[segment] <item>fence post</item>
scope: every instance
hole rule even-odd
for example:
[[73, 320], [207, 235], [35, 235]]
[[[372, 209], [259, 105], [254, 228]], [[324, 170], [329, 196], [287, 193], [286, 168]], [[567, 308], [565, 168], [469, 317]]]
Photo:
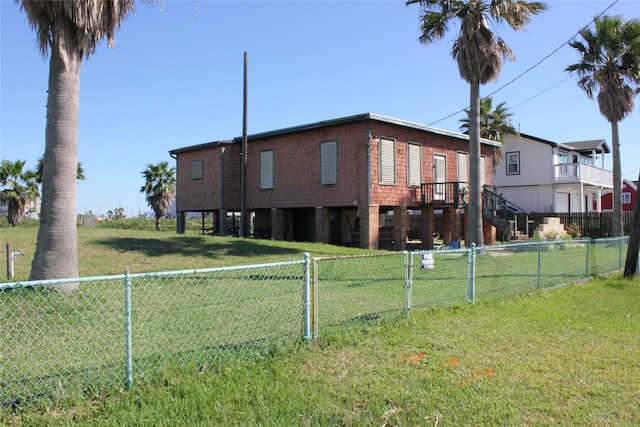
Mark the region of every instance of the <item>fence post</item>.
[[622, 260], [623, 258], [623, 243], [624, 237], [618, 237], [619, 245], [619, 269], [622, 269], [624, 265]]
[[309, 253], [305, 252], [304, 255], [304, 279], [303, 302], [303, 332], [304, 338], [308, 344], [311, 340], [310, 313], [310, 258]]
[[313, 258], [312, 267], [311, 266], [312, 279], [311, 284], [312, 288], [310, 294], [312, 299], [311, 310], [312, 308], [311, 321], [311, 329], [312, 337], [318, 337], [318, 259]]
[[591, 240], [588, 240], [586, 244], [586, 276], [584, 277], [589, 278], [590, 276], [590, 254]]
[[410, 312], [412, 308], [412, 288], [413, 266], [413, 258], [414, 252], [410, 252], [404, 251], [405, 277], [405, 317], [408, 321], [410, 318]]
[[127, 389], [131, 388], [133, 375], [132, 358], [132, 329], [131, 306], [131, 281], [128, 268], [125, 271], [124, 285], [125, 291], [125, 299], [124, 303], [125, 311], [125, 348], [126, 370], [126, 379], [125, 386]]
[[542, 245], [542, 241], [541, 239], [538, 243], [538, 249], [537, 270], [537, 289], [539, 290], [541, 286], [541, 259]]

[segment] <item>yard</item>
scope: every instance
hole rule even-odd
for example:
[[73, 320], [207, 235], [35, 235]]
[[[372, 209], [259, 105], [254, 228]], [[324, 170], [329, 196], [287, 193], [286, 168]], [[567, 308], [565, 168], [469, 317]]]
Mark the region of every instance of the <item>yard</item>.
[[[48, 364], [53, 360], [62, 365], [91, 378], [90, 387], [57, 403], [36, 395], [31, 404], [6, 406], [0, 412], [0, 423], [34, 425], [75, 423], [97, 425], [220, 425], [234, 423], [257, 425], [426, 425], [496, 424], [509, 425], [597, 424], [632, 425], [640, 418], [639, 391], [640, 281], [627, 282], [614, 277], [551, 290], [528, 265], [545, 256], [557, 267], [559, 283], [578, 279], [604, 258], [615, 258], [620, 250], [613, 244], [592, 252], [587, 262], [567, 269], [579, 248], [567, 245], [543, 251], [522, 250], [512, 254], [487, 253], [477, 262], [487, 264], [478, 275], [477, 304], [465, 304], [467, 260], [455, 253], [437, 258], [435, 270], [417, 271], [413, 279], [413, 310], [409, 321], [403, 320], [403, 277], [394, 273], [401, 256], [358, 257], [345, 260], [320, 260], [319, 294], [321, 327], [318, 340], [309, 347], [300, 341], [300, 271], [297, 265], [282, 271], [237, 271], [203, 277], [191, 274], [181, 279], [152, 277], [132, 289], [135, 308], [134, 350], [143, 356], [136, 360], [134, 387], [127, 392], [110, 387], [109, 372], [121, 370], [122, 288], [120, 280], [85, 287], [71, 298], [43, 291], [21, 290], [2, 294], [4, 371], [23, 370], [7, 361], [20, 362], [20, 341], [26, 331], [18, 324], [7, 325], [6, 319], [20, 307], [23, 326], [40, 332], [41, 348], [56, 348], [60, 352], [37, 355]], [[81, 271], [96, 275], [121, 274], [125, 267], [137, 272], [201, 268], [299, 259], [302, 251], [329, 258], [348, 252], [361, 255], [368, 252], [316, 244], [275, 242], [150, 232], [80, 228]], [[35, 234], [26, 229], [2, 230], [2, 238], [24, 245], [26, 259]], [[244, 323], [246, 328], [279, 338], [266, 344], [238, 326]], [[46, 383], [47, 372], [37, 364], [29, 367], [40, 382]], [[86, 335], [87, 350], [64, 337]], [[522, 287], [520, 296], [505, 297], [508, 286]], [[226, 343], [225, 352], [206, 346], [212, 341]], [[102, 309], [86, 311], [85, 301]], [[95, 335], [96, 324], [110, 332]], [[94, 357], [77, 359], [88, 350]]]

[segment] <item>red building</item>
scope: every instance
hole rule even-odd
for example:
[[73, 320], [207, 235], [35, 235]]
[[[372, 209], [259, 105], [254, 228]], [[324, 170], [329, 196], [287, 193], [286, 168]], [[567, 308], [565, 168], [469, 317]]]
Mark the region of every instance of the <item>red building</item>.
[[[638, 183], [628, 180], [623, 180], [621, 195], [622, 199], [622, 211], [633, 211], [634, 207], [635, 201], [637, 194]], [[613, 192], [608, 192], [610, 193], [603, 194], [601, 198], [601, 206], [603, 211], [613, 211]]]
[[[368, 113], [262, 133], [248, 136], [245, 209], [251, 216], [251, 229], [254, 236], [279, 240], [314, 241], [375, 249], [389, 247], [405, 249], [408, 235], [422, 236], [422, 247], [432, 247], [434, 230], [446, 241], [464, 238], [466, 227], [466, 191], [468, 179], [468, 136], [379, 115]], [[185, 217], [189, 212], [212, 213], [213, 221], [209, 228], [216, 234], [224, 235], [229, 232], [230, 215], [241, 211], [241, 187], [242, 137], [171, 150], [170, 155], [177, 160], [177, 184], [176, 207], [179, 233], [184, 232]], [[483, 139], [481, 149], [482, 161], [480, 166], [483, 184], [492, 184], [491, 154], [500, 143]], [[485, 223], [485, 244], [495, 242], [494, 228]]]

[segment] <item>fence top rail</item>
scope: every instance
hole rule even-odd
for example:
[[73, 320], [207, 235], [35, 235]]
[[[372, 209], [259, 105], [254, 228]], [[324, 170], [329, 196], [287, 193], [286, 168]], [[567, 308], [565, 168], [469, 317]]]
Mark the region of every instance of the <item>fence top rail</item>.
[[471, 251], [471, 248], [459, 248], [443, 247], [439, 247], [441, 248], [425, 249], [419, 249], [411, 251], [411, 252], [416, 254], [425, 253], [465, 253]]
[[394, 251], [392, 252], [388, 252], [367, 254], [347, 255], [342, 255], [319, 257], [313, 257], [314, 261], [339, 260], [344, 259], [371, 258], [382, 257], [389, 257], [403, 255], [403, 256], [409, 252], [407, 251]]
[[98, 276], [75, 278], [55, 279], [26, 281], [10, 282], [0, 283], [0, 292], [3, 291], [16, 289], [40, 287], [51, 287], [56, 285], [60, 285], [68, 283], [80, 283], [102, 281], [109, 281], [124, 280], [126, 274], [118, 274], [120, 275]]
[[220, 267], [159, 272], [153, 272], [129, 274], [128, 271], [123, 274], [104, 276], [98, 276], [58, 279], [42, 280], [11, 282], [0, 283], [0, 292], [4, 291], [40, 287], [51, 287], [68, 283], [81, 283], [113, 281], [124, 281], [126, 278], [133, 279], [158, 277], [177, 276], [191, 274], [204, 274], [218, 272], [283, 266], [290, 265], [303, 264], [305, 259], [269, 263]]
[[[489, 251], [493, 250], [510, 249], [520, 247], [552, 245], [560, 243], [580, 244], [605, 243], [609, 243], [613, 241], [624, 241], [628, 240], [629, 236], [624, 236], [622, 237], [601, 238], [595, 239], [587, 238], [552, 240], [534, 240], [523, 242], [498, 244], [494, 245], [488, 245], [481, 247], [477, 247], [476, 250], [485, 250]], [[459, 253], [471, 251], [471, 248], [457, 248], [444, 247], [446, 248], [421, 249], [410, 251], [416, 254], [431, 252], [434, 253]]]
[[191, 274], [202, 274], [219, 272], [243, 270], [291, 265], [303, 264], [305, 262], [303, 258], [299, 260], [295, 260], [279, 262], [257, 264], [229, 266], [225, 267], [216, 267], [201, 269], [194, 269], [158, 272], [139, 273], [133, 274], [129, 274], [126, 276], [133, 279], [136, 278], [145, 278], [158, 277], [177, 276]]

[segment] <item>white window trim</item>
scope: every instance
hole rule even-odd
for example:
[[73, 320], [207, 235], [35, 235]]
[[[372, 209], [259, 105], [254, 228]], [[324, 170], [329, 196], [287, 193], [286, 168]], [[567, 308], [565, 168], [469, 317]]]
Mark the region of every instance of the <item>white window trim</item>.
[[[520, 173], [520, 153], [519, 151], [515, 151], [513, 152], [509, 152], [505, 153], [506, 165], [506, 175], [519, 175]], [[510, 155], [515, 155], [516, 157], [516, 162], [511, 164], [510, 160]], [[510, 165], [512, 165], [515, 164], [517, 170], [514, 172], [510, 172]]]
[[274, 151], [275, 150], [271, 149], [260, 151], [260, 189], [265, 190], [274, 189]]
[[396, 185], [396, 143], [395, 139], [381, 137], [378, 144], [379, 166], [379, 185]]
[[[408, 142], [407, 145], [407, 187], [420, 187], [422, 180], [422, 145], [418, 143]], [[416, 152], [411, 150], [418, 150]]]
[[324, 186], [334, 185], [338, 185], [338, 139], [334, 140], [324, 141], [320, 143], [320, 184]]
[[193, 160], [191, 163], [191, 176], [192, 180], [204, 179], [203, 178], [203, 160]]

